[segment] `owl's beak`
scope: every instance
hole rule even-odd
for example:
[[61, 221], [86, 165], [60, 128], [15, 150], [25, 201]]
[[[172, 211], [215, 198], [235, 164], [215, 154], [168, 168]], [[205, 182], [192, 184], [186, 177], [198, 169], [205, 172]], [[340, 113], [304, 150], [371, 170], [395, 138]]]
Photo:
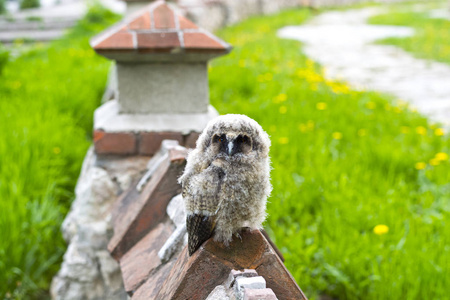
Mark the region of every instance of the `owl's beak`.
[[234, 145], [233, 140], [229, 142], [228, 145], [228, 150], [227, 154], [230, 156], [231, 156], [235, 153], [233, 151]]

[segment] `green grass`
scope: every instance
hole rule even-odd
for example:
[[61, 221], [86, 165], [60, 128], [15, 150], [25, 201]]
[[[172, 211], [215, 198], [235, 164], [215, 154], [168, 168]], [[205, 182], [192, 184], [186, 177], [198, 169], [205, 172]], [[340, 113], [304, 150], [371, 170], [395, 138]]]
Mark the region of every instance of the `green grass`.
[[393, 6], [387, 13], [370, 18], [369, 22], [372, 24], [383, 25], [389, 25], [408, 26], [415, 29], [415, 35], [405, 38], [390, 38], [384, 39], [379, 43], [397, 46], [411, 53], [415, 56], [419, 58], [434, 60], [445, 63], [450, 64], [450, 20], [442, 19], [436, 19], [430, 18], [429, 11], [433, 8], [439, 7], [443, 8], [445, 3], [438, 1], [441, 5], [436, 6], [436, 4], [429, 7], [425, 7], [419, 11], [415, 10], [408, 6]]
[[[450, 227], [448, 223], [450, 215], [450, 164], [447, 156], [450, 151], [450, 140], [436, 124], [430, 124], [424, 117], [410, 109], [403, 103], [376, 93], [351, 91], [345, 83], [325, 80], [320, 66], [309, 60], [302, 52], [300, 42], [277, 39], [276, 30], [285, 25], [300, 24], [311, 16], [308, 10], [295, 10], [268, 17], [253, 18], [219, 32], [220, 37], [236, 46], [231, 54], [214, 61], [210, 69], [211, 102], [221, 114], [230, 113], [246, 114], [258, 121], [271, 134], [272, 180], [274, 188], [268, 207], [269, 216], [266, 227], [286, 259], [285, 263], [309, 298], [316, 299], [322, 294], [342, 299], [447, 299], [450, 283]], [[390, 231], [379, 235], [374, 232], [376, 225], [386, 225]]]
[[83, 158], [90, 143], [90, 136], [92, 129], [93, 111], [99, 104], [105, 84], [110, 62], [96, 55], [88, 44], [88, 38], [106, 26], [117, 20], [117, 16], [95, 5], [83, 20], [62, 39], [47, 46], [39, 45], [16, 59], [11, 59], [4, 65], [0, 78], [0, 233], [0, 298], [29, 299], [44, 299], [48, 297], [47, 291], [52, 277], [58, 269], [66, 246], [61, 236], [60, 225], [70, 205], [76, 180], [78, 176]]

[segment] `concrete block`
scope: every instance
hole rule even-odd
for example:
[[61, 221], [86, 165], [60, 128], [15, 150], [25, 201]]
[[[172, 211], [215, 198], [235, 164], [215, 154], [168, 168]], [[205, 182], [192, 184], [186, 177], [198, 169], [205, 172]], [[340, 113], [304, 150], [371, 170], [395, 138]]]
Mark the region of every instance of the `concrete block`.
[[209, 96], [207, 67], [206, 63], [176, 64], [152, 64], [142, 63], [138, 64], [117, 62], [117, 69], [119, 96], [120, 113], [128, 113], [141, 114], [150, 113], [154, 114], [159, 113], [204, 113], [208, 112]]

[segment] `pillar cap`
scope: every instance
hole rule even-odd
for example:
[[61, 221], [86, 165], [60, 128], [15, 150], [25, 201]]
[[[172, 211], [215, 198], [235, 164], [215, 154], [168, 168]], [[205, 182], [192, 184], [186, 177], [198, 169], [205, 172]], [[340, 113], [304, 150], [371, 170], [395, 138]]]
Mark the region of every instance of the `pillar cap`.
[[231, 46], [211, 33], [199, 27], [180, 14], [176, 12], [173, 6], [161, 0], [152, 3], [91, 39], [90, 46], [99, 54], [118, 61], [132, 62], [153, 61], [157, 62], [188, 61], [206, 61], [210, 59], [230, 52]]

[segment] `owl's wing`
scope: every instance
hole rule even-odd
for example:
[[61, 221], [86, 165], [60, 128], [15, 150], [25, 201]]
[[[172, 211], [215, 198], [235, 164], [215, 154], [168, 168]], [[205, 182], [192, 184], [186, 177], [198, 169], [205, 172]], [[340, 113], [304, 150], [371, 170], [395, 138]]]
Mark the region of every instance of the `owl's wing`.
[[183, 197], [185, 200], [187, 211], [186, 226], [188, 234], [188, 245], [189, 255], [191, 255], [207, 240], [213, 235], [215, 224], [216, 216], [220, 203], [219, 194], [222, 186], [225, 173], [221, 168], [214, 166], [210, 166], [199, 174], [191, 177], [183, 186]]
[[215, 224], [215, 216], [206, 216], [199, 214], [192, 214], [187, 216], [186, 222], [186, 226], [188, 234], [188, 249], [190, 257], [206, 240], [208, 240], [212, 235], [214, 230]]

